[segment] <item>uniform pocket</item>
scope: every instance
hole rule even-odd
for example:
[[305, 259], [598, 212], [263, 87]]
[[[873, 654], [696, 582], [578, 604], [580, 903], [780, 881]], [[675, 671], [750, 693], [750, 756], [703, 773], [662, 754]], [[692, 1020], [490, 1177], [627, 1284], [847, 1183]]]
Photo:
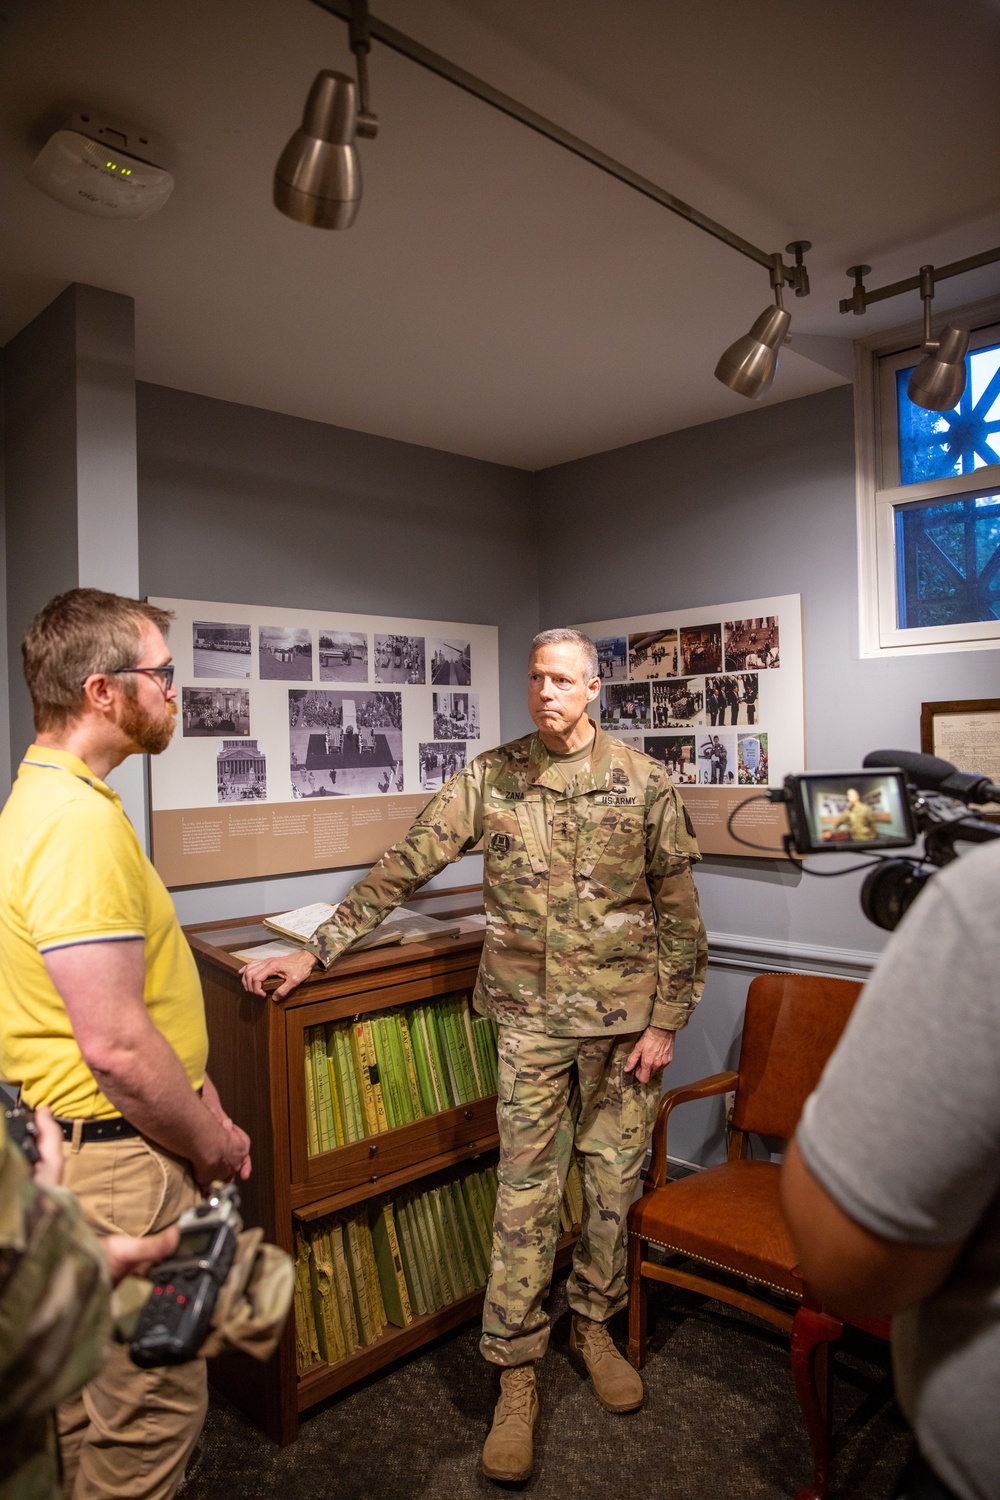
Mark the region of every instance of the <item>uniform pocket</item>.
[[167, 1203], [169, 1187], [169, 1175], [166, 1161], [141, 1138], [119, 1143], [111, 1173], [109, 1217], [116, 1230], [135, 1237], [145, 1235], [162, 1226], [164, 1209]]

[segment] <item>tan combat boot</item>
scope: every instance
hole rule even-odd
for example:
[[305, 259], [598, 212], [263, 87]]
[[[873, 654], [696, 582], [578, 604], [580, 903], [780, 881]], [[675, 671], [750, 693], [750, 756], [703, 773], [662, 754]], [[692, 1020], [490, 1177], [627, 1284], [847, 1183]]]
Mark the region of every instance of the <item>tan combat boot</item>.
[[529, 1364], [503, 1369], [501, 1376], [501, 1394], [496, 1407], [492, 1428], [484, 1446], [482, 1457], [482, 1471], [490, 1479], [518, 1483], [530, 1477], [533, 1461], [533, 1430], [538, 1421], [539, 1411], [534, 1364]]
[[607, 1325], [574, 1312], [572, 1319], [570, 1338], [570, 1350], [582, 1359], [591, 1377], [597, 1397], [607, 1410], [617, 1413], [629, 1412], [643, 1406], [644, 1392], [641, 1377], [616, 1348]]

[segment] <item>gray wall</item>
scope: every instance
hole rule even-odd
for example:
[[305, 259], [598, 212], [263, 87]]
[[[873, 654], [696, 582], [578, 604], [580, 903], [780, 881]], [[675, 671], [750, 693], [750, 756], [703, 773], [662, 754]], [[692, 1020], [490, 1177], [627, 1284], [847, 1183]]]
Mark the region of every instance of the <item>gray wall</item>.
[[[807, 764], [816, 769], [855, 768], [868, 750], [881, 747], [919, 749], [920, 702], [1000, 695], [1000, 652], [978, 651], [875, 660], [859, 660], [852, 388], [842, 387], [554, 468], [534, 477], [540, 513], [540, 627], [795, 592], [803, 595]], [[863, 918], [858, 905], [859, 876], [819, 881], [771, 862], [709, 859], [699, 869], [698, 884], [708, 929], [781, 945], [877, 951], [886, 937]], [[700, 1014], [681, 1038], [671, 1082], [681, 1082], [728, 1064], [738, 1034], [741, 1002], [751, 972], [714, 965]], [[670, 1154], [699, 1156], [705, 1146], [707, 1127], [685, 1125], [681, 1110]]]
[[[137, 385], [137, 409], [141, 589], [152, 595], [457, 620], [499, 625], [502, 732], [507, 738], [530, 730], [523, 699], [527, 647], [538, 626], [537, 545], [531, 475], [510, 468], [147, 384]], [[176, 895], [183, 921], [217, 917], [314, 899], [338, 899], [352, 879], [345, 874], [310, 876]], [[464, 882], [478, 878], [479, 862], [471, 858], [450, 874]]]

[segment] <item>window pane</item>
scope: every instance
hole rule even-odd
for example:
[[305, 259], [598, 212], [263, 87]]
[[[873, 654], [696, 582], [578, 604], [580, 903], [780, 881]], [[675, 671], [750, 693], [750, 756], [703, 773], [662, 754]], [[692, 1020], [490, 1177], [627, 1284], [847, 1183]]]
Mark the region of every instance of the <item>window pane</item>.
[[927, 411], [908, 400], [907, 387], [913, 367], [896, 372], [899, 439], [900, 481], [904, 485], [973, 471], [987, 464], [1000, 463], [1000, 344], [970, 352], [966, 359], [967, 387], [955, 409], [943, 413]]
[[902, 630], [1000, 619], [1000, 494], [896, 506], [895, 512], [897, 572], [898, 624]]

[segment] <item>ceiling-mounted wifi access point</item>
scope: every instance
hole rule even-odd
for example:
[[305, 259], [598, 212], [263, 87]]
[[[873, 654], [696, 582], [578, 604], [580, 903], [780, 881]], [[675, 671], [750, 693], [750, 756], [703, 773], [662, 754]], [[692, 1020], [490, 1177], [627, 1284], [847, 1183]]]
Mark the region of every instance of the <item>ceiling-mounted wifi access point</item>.
[[124, 122], [111, 120], [80, 110], [52, 135], [27, 174], [30, 181], [48, 195], [78, 212], [106, 218], [136, 220], [150, 216], [164, 206], [175, 184], [172, 174], [154, 160], [160, 153], [146, 133]]

